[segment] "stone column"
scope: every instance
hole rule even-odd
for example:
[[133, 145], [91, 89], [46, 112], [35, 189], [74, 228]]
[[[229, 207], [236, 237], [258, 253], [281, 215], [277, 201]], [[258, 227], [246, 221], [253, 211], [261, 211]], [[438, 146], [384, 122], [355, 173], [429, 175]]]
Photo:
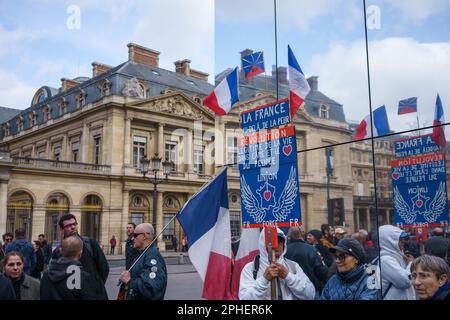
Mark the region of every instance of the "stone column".
[[224, 152], [226, 148], [225, 131], [225, 123], [218, 117], [216, 117], [215, 122], [215, 173], [217, 173], [219, 169], [221, 168], [216, 166], [221, 166], [225, 164], [225, 152]]
[[[156, 225], [157, 223], [156, 230], [157, 228], [156, 233], [159, 234], [164, 226], [163, 223], [164, 223], [163, 214], [163, 193], [161, 192], [157, 192], [157, 210]], [[163, 238], [162, 234], [158, 239], [158, 247], [160, 251], [165, 251], [165, 243], [163, 239]]]
[[132, 140], [131, 133], [131, 118], [126, 118], [125, 121], [124, 140], [124, 162], [125, 166], [129, 166], [131, 163], [131, 155], [130, 157], [131, 151], [131, 138]]
[[354, 208], [355, 216], [355, 220], [354, 218], [355, 224], [355, 231], [359, 230], [361, 228], [360, 226], [359, 215], [360, 209], [358, 208]]
[[81, 140], [81, 162], [85, 163], [89, 162], [88, 154], [89, 152], [89, 125], [85, 123], [83, 124], [83, 128]]
[[7, 212], [7, 202], [8, 184], [8, 180], [0, 180], [0, 234], [3, 234], [2, 235], [6, 232]]
[[[113, 134], [112, 130], [109, 130], [108, 126], [108, 122], [106, 119], [103, 123], [101, 142], [101, 146], [100, 144], [101, 150], [101, 160], [99, 164], [108, 165], [113, 165], [113, 156], [111, 150], [114, 150], [113, 145], [114, 141], [112, 136]], [[111, 149], [109, 153], [106, 146], [109, 145]], [[116, 159], [119, 157], [115, 158]]]
[[46, 142], [46, 158], [49, 159], [50, 159], [50, 151], [51, 153], [50, 147], [51, 149], [50, 139], [47, 139]]
[[[306, 222], [305, 226], [305, 230], [309, 230], [313, 229], [314, 221], [314, 216], [313, 212], [314, 208], [313, 203], [313, 198], [312, 194], [305, 194], [306, 200], [306, 211], [308, 212], [302, 212], [302, 220]], [[309, 209], [309, 213], [308, 211]]]
[[158, 131], [158, 155], [162, 158], [164, 158], [164, 124], [159, 124]]
[[67, 143], [68, 145], [68, 138], [67, 134], [64, 134], [63, 137], [61, 144], [61, 159], [64, 161], [70, 161], [69, 157]]
[[385, 223], [388, 224], [390, 223], [389, 219], [390, 217], [389, 213], [389, 209], [385, 209]]
[[370, 208], [369, 208], [364, 209], [366, 210], [367, 227], [367, 231], [370, 231], [371, 229], [371, 221], [370, 212]]
[[121, 230], [120, 243], [122, 247], [122, 253], [125, 253], [125, 242], [124, 242], [128, 237], [126, 233], [126, 227], [127, 223], [131, 220], [129, 217], [129, 192], [128, 188], [124, 188], [122, 192], [122, 208], [121, 225], [122, 229]]
[[187, 172], [192, 173], [194, 170], [194, 147], [193, 132], [194, 131], [189, 129], [188, 131], [186, 143], [186, 156]]

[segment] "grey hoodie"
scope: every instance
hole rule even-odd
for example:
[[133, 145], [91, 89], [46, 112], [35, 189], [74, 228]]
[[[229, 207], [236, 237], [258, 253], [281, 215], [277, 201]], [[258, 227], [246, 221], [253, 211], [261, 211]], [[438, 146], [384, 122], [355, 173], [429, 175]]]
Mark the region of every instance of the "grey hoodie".
[[400, 235], [403, 231], [399, 228], [391, 225], [384, 225], [379, 228], [381, 263], [381, 274], [383, 294], [384, 294], [390, 285], [390, 288], [384, 298], [386, 300], [415, 300], [415, 293], [412, 284], [410, 268], [411, 263], [406, 263], [404, 259], [404, 254], [400, 249], [398, 244]]

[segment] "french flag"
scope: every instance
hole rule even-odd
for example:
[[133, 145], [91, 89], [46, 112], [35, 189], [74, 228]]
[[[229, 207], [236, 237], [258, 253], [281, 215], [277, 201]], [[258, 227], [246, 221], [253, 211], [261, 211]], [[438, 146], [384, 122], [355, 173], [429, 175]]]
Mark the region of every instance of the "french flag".
[[217, 176], [186, 202], [177, 217], [186, 235], [189, 242], [189, 257], [204, 283], [202, 297], [206, 299], [220, 300], [231, 299], [230, 285], [231, 273], [231, 238], [227, 183], [227, 172], [225, 167]]
[[239, 300], [239, 289], [241, 272], [247, 263], [252, 262], [259, 253], [258, 243], [259, 241], [260, 232], [259, 228], [243, 228], [242, 231], [241, 237], [239, 241], [239, 247], [235, 259], [232, 278], [232, 296], [233, 300]]
[[216, 88], [203, 100], [203, 104], [219, 115], [226, 115], [230, 110], [233, 105], [239, 100], [238, 91], [238, 68], [236, 67], [226, 78], [222, 80]]
[[[390, 130], [385, 105], [373, 110], [374, 132], [373, 137], [388, 134]], [[353, 136], [353, 140], [358, 140], [372, 137], [370, 118], [370, 114], [362, 120], [356, 129], [355, 133]]]
[[433, 126], [437, 126], [439, 127], [433, 127], [432, 137], [433, 141], [437, 144], [442, 148], [446, 146], [446, 140], [445, 135], [444, 126], [439, 126], [445, 123], [444, 114], [441, 100], [439, 95], [438, 93], [436, 100], [435, 114], [433, 124]]
[[291, 49], [288, 44], [288, 67], [289, 79], [290, 101], [290, 111], [291, 119], [293, 119], [296, 113], [300, 107], [303, 103], [306, 97], [311, 90], [307, 80]]

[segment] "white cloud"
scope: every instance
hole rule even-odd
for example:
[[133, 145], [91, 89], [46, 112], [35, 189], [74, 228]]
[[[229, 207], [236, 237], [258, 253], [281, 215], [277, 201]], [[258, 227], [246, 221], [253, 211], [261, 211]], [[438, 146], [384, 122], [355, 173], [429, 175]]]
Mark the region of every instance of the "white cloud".
[[435, 14], [439, 13], [446, 9], [450, 8], [450, 1], [446, 0], [385, 0], [386, 3], [390, 5], [395, 7], [400, 10], [402, 14], [402, 18], [415, 21], [415, 22], [419, 23], [430, 17]]
[[38, 41], [46, 35], [46, 31], [42, 30], [38, 31], [25, 27], [21, 27], [11, 30], [7, 30], [0, 25], [0, 57], [4, 55], [15, 54], [23, 51], [29, 45]]
[[0, 96], [1, 97], [0, 105], [4, 107], [8, 107], [18, 109], [25, 109], [30, 106], [31, 100], [37, 88], [34, 88], [25, 82], [19, 79], [15, 74], [2, 71], [0, 71]]
[[[389, 38], [378, 41], [374, 41], [369, 44], [371, 80], [372, 104], [373, 108], [386, 104], [392, 130], [398, 131], [409, 130], [415, 119], [415, 114], [408, 116], [397, 116], [398, 101], [405, 98], [414, 96], [418, 96], [418, 106], [421, 125], [432, 123], [436, 96], [437, 91], [441, 96], [444, 107], [444, 113], [450, 117], [450, 89], [448, 85], [450, 81], [450, 42], [436, 43], [420, 43], [410, 38]], [[360, 40], [350, 43], [336, 43], [331, 45], [328, 51], [313, 58], [311, 65], [308, 69], [320, 76], [319, 89], [330, 97], [343, 104], [347, 120], [360, 120], [369, 113], [368, 102], [367, 78], [364, 41]]]

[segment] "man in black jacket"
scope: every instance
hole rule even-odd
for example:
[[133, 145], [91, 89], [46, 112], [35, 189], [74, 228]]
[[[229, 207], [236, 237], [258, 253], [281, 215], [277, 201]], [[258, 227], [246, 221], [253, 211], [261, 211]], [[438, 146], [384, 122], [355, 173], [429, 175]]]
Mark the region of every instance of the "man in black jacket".
[[135, 223], [131, 222], [130, 221], [127, 225], [127, 234], [128, 238], [126, 241], [125, 251], [125, 255], [126, 261], [125, 260], [126, 266], [126, 270], [128, 270], [139, 255], [139, 251], [135, 248], [134, 247], [133, 234], [136, 227]]
[[0, 300], [16, 300], [16, 296], [13, 285], [12, 285], [11, 281], [7, 278], [1, 273], [0, 274]]
[[305, 242], [303, 237], [303, 233], [300, 227], [291, 227], [289, 231], [290, 235], [290, 241], [287, 246], [287, 250], [285, 257], [298, 263], [313, 284], [316, 290], [316, 293], [320, 293], [324, 286], [327, 280], [328, 269], [322, 260], [316, 249], [311, 245]]
[[91, 278], [93, 277], [82, 269], [82, 265], [79, 260], [82, 256], [83, 242], [77, 235], [67, 237], [62, 241], [61, 248], [61, 257], [51, 263], [48, 270], [44, 272], [40, 285], [40, 294], [41, 300], [87, 300], [102, 299], [102, 297], [97, 297], [97, 292], [102, 291], [95, 287], [99, 283]]
[[[109, 266], [105, 256], [99, 245], [95, 240], [78, 234], [77, 221], [75, 216], [71, 214], [64, 214], [59, 221], [59, 225], [63, 233], [64, 238], [71, 236], [77, 236], [83, 241], [83, 248], [81, 257], [79, 260], [83, 267], [83, 270], [90, 274], [97, 283], [96, 288], [100, 288], [102, 290], [97, 294], [107, 301], [108, 298], [105, 285], [109, 272]], [[55, 261], [57, 261], [61, 256], [60, 250], [62, 246], [57, 246], [53, 252], [51, 264]]]

